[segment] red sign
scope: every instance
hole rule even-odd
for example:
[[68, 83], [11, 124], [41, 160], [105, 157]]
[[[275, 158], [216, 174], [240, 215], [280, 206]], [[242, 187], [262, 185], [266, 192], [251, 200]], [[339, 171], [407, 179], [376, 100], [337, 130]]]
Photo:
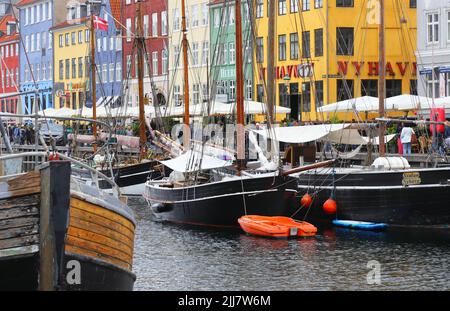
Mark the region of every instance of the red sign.
[[[394, 77], [397, 73], [404, 77], [407, 71], [411, 66], [412, 75], [415, 76], [417, 73], [417, 65], [415, 62], [411, 64], [408, 62], [397, 62], [394, 67], [391, 62], [386, 62], [386, 75]], [[363, 62], [356, 62], [352, 61], [351, 65], [354, 69], [357, 76], [361, 75], [361, 73], [365, 65], [369, 77], [370, 76], [379, 76], [379, 62], [368, 61], [367, 63]], [[347, 75], [349, 67], [349, 61], [338, 61], [338, 74]]]

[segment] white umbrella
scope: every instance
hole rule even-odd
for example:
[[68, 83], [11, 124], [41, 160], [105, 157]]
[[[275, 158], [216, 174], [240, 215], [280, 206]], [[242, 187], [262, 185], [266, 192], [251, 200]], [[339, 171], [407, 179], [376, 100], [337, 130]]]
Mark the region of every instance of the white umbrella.
[[378, 98], [369, 96], [360, 97], [341, 101], [318, 108], [318, 112], [347, 112], [354, 111], [363, 112], [378, 111], [379, 107], [379, 102]]
[[432, 105], [432, 99], [427, 97], [420, 96], [414, 95], [405, 94], [397, 96], [391, 97], [386, 99], [386, 103], [388, 107], [392, 107], [393, 110], [408, 111], [412, 110], [425, 109], [429, 109]]

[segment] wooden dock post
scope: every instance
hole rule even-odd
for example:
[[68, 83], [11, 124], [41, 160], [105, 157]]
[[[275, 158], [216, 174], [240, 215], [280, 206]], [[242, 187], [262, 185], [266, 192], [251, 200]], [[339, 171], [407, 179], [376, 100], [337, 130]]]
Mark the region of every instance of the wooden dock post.
[[71, 167], [69, 162], [61, 161], [53, 161], [43, 165], [38, 168], [41, 173], [41, 200], [40, 223], [40, 249], [39, 272], [39, 290], [46, 291], [58, 290], [61, 283], [62, 268], [64, 255], [65, 238], [68, 226], [69, 219], [70, 197], [70, 183]]

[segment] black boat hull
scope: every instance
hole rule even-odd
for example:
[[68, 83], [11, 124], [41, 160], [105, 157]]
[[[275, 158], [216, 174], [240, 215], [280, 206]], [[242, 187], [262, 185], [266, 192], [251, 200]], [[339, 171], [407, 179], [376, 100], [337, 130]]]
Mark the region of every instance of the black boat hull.
[[[92, 258], [66, 253], [64, 260], [64, 264], [62, 271], [62, 279], [63, 281], [59, 290], [78, 291], [132, 291], [134, 283], [136, 278], [134, 274], [118, 267]], [[37, 254], [32, 255], [23, 256], [0, 261], [0, 291], [31, 291], [38, 290], [39, 266], [39, 258]], [[68, 275], [73, 270], [72, 266], [67, 264], [75, 259], [80, 265], [80, 274], [79, 283], [71, 281], [75, 279], [72, 274]]]
[[[306, 192], [313, 194], [314, 200], [311, 208], [302, 210], [299, 217], [306, 217], [311, 220], [322, 222], [329, 222], [334, 219], [361, 221], [380, 223], [386, 223], [393, 226], [445, 226], [450, 224], [450, 208], [448, 202], [450, 195], [450, 170], [445, 169], [441, 170], [416, 170], [391, 172], [338, 174], [334, 176], [335, 183], [333, 183], [333, 177], [329, 175], [313, 174], [299, 175], [299, 192], [301, 196]], [[324, 212], [322, 207], [325, 201], [331, 197], [333, 193], [338, 206], [336, 215], [328, 215]], [[411, 180], [414, 184], [408, 184]]]
[[149, 203], [156, 220], [182, 224], [209, 227], [235, 229], [239, 228], [238, 220], [241, 216], [248, 215], [281, 216], [292, 216], [298, 207], [296, 193], [296, 180], [292, 178], [278, 177], [264, 177], [239, 180], [208, 184], [190, 188], [181, 188], [167, 189], [151, 186], [146, 188], [146, 192], [144, 196]]

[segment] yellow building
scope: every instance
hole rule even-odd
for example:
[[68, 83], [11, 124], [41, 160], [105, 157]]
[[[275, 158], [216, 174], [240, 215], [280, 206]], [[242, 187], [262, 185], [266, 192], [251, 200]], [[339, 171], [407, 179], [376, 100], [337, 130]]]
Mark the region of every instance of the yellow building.
[[[345, 99], [368, 95], [378, 97], [378, 74], [379, 68], [378, 37], [379, 13], [378, 0], [276, 0], [276, 35], [274, 39], [275, 45], [276, 89], [277, 104], [292, 108], [291, 118], [306, 121], [321, 121], [331, 119], [333, 115], [316, 112], [318, 107]], [[403, 94], [417, 93], [415, 49], [416, 51], [416, 16], [415, 1], [400, 0], [398, 1], [385, 1], [386, 45], [386, 62], [387, 76], [386, 89], [388, 97]], [[266, 73], [267, 61], [268, 17], [268, 1], [255, 0], [254, 13], [256, 18], [255, 67], [256, 100], [264, 100], [265, 89], [263, 79]], [[351, 113], [337, 115], [341, 119], [352, 119], [356, 116]], [[376, 116], [373, 114], [361, 115], [362, 118]]]
[[55, 108], [66, 108], [77, 109], [83, 106], [90, 95], [85, 95], [90, 89], [89, 83], [90, 71], [90, 33], [86, 24], [87, 18], [81, 18], [83, 19], [67, 21], [52, 28], [54, 47], [54, 78], [55, 100]]

